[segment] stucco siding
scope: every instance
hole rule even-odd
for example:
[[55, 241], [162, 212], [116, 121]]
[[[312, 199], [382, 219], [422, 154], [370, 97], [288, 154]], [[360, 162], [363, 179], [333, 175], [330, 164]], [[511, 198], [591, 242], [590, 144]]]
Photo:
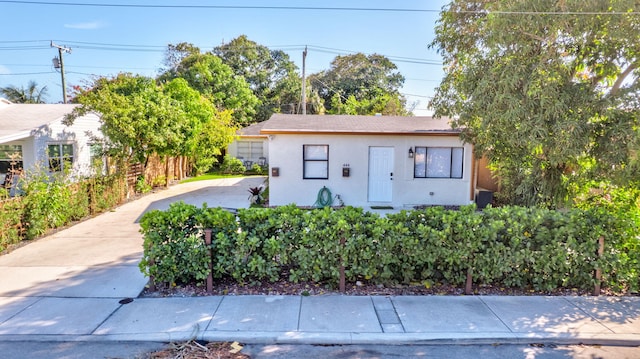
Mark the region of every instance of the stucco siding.
[[[472, 171], [472, 146], [461, 142], [457, 136], [419, 135], [349, 135], [345, 134], [333, 135], [305, 134], [276, 134], [269, 137], [269, 169], [278, 168], [279, 176], [270, 176], [270, 205], [281, 205], [294, 203], [300, 206], [310, 206], [315, 203], [319, 190], [324, 186], [330, 189], [333, 195], [339, 195], [346, 205], [360, 206], [383, 205], [401, 206], [422, 205], [461, 205], [470, 203]], [[408, 157], [408, 149], [418, 147], [464, 147], [462, 178], [414, 178], [414, 159]], [[376, 203], [368, 201], [369, 157], [369, 147], [382, 147], [393, 148], [393, 167], [392, 198], [391, 202]], [[303, 179], [303, 145], [329, 145], [328, 179]], [[343, 178], [343, 169], [347, 165], [351, 176]]]

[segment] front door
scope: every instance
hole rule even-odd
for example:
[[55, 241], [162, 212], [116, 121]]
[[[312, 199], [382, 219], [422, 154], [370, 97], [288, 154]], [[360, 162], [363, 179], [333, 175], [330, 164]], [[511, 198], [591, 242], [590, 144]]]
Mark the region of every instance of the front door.
[[394, 165], [393, 160], [394, 152], [394, 148], [390, 147], [369, 147], [369, 168], [368, 191], [368, 198], [369, 202], [392, 202], [393, 182], [393, 171]]

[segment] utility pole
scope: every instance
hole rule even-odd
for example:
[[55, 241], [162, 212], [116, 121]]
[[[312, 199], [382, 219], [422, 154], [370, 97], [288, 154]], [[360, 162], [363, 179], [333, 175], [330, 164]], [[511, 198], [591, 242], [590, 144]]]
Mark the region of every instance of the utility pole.
[[57, 45], [51, 40], [51, 47], [57, 48], [59, 53], [59, 57], [53, 59], [54, 68], [60, 68], [62, 86], [63, 96], [63, 103], [67, 103], [66, 85], [65, 80], [64, 64], [63, 57], [63, 52], [71, 53], [71, 49], [64, 46]]
[[306, 68], [306, 67], [307, 45], [305, 48], [303, 52], [302, 71], [302, 114], [306, 116], [306, 72], [305, 74]]

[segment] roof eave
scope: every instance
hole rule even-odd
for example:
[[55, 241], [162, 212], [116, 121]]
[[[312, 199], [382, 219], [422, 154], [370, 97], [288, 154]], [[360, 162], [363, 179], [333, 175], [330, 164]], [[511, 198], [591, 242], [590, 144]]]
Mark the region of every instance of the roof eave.
[[414, 132], [402, 131], [336, 131], [300, 130], [286, 129], [278, 130], [265, 129], [261, 130], [261, 134], [266, 135], [284, 134], [305, 135], [387, 135], [410, 136], [456, 136], [460, 135], [461, 131], [449, 130], [434, 130]]
[[33, 131], [29, 130], [27, 131], [23, 131], [19, 132], [9, 135], [1, 137], [0, 138], [0, 143], [5, 143], [20, 140], [31, 137], [32, 136], [32, 132]]

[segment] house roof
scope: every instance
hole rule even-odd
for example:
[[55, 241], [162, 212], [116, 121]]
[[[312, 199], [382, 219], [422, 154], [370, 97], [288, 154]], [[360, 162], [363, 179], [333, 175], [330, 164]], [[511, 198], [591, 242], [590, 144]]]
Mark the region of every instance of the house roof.
[[61, 119], [65, 115], [69, 113], [79, 105], [71, 104], [7, 104], [0, 106], [0, 140], [7, 141], [24, 138], [30, 136], [32, 130]]
[[270, 119], [264, 122], [260, 133], [264, 135], [273, 134], [386, 134], [409, 135], [457, 135], [462, 131], [451, 127], [450, 118], [435, 118], [427, 116], [406, 117], [402, 116], [365, 116], [343, 115], [296, 115], [274, 114]]
[[266, 137], [266, 135], [262, 135], [260, 132], [265, 122], [264, 120], [263, 122], [255, 123], [246, 127], [243, 128], [237, 131], [237, 134], [242, 137]]

